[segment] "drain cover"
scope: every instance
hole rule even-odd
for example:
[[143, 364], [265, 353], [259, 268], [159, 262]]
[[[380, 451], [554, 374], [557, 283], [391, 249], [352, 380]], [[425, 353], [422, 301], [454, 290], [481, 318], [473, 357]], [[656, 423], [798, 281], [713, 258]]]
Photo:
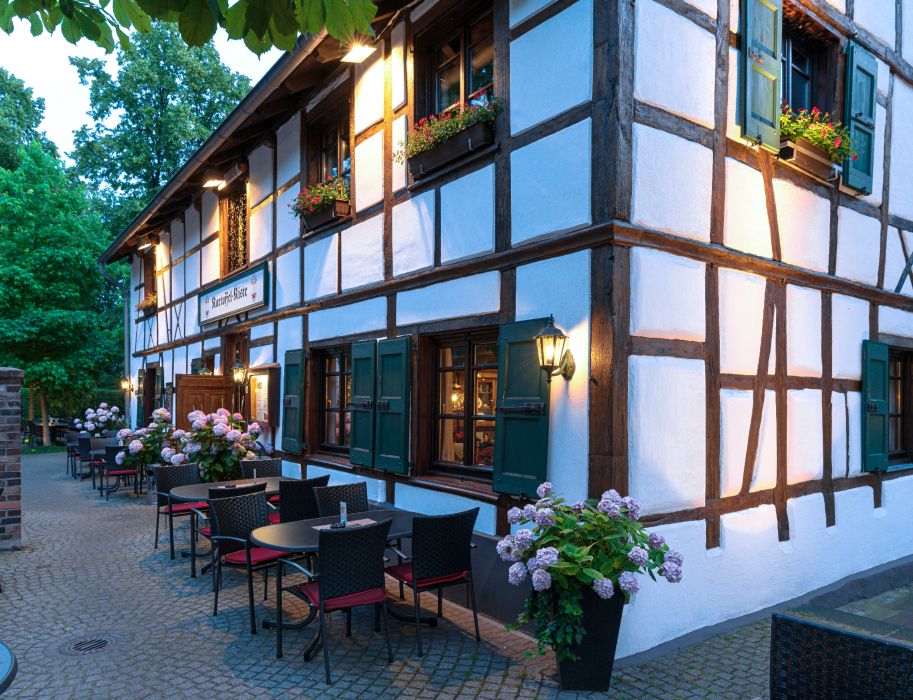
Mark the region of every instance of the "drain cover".
[[60, 653], [71, 656], [82, 656], [101, 652], [107, 650], [114, 642], [114, 638], [110, 636], [89, 636], [91, 637], [77, 639], [63, 644], [59, 648]]

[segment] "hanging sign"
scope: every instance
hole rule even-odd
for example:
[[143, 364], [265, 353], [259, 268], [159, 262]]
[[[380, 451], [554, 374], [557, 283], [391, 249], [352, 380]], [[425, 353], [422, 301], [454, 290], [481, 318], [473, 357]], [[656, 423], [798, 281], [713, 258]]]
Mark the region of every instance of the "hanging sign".
[[230, 278], [199, 295], [199, 323], [204, 324], [264, 306], [268, 303], [268, 267], [266, 261], [252, 269]]

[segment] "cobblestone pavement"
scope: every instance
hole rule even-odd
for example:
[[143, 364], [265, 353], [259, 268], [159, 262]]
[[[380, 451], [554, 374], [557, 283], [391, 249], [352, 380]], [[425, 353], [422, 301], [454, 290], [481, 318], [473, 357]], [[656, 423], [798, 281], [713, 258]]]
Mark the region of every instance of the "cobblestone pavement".
[[[495, 620], [481, 619], [483, 643], [477, 644], [470, 633], [472, 618], [458, 607], [445, 603], [445, 620], [424, 638], [430, 649], [421, 660], [415, 653], [413, 627], [394, 623], [391, 630], [395, 661], [387, 664], [382, 634], [374, 634], [370, 609], [354, 611], [352, 638], [345, 638], [341, 616], [330, 621], [330, 649], [335, 685], [325, 686], [321, 658], [305, 664], [301, 653], [310, 637], [309, 630], [285, 633], [285, 657], [276, 660], [274, 633], [261, 629], [256, 636], [249, 634], [245, 580], [239, 572], [226, 572], [218, 617], [211, 616], [212, 597], [209, 577], [190, 578], [187, 560], [169, 561], [167, 546], [153, 549], [154, 508], [141, 499], [115, 492], [108, 503], [94, 495], [88, 482], [78, 483], [65, 476], [63, 454], [24, 456], [23, 487], [25, 546], [18, 552], [0, 552], [0, 636], [19, 656], [20, 673], [6, 697], [19, 698], [296, 697], [319, 698], [537, 698], [572, 697], [558, 692], [553, 657], [523, 658], [530, 639], [507, 631]], [[672, 653], [653, 662], [616, 670], [609, 698], [766, 698], [768, 625], [762, 622]], [[68, 644], [98, 638], [111, 640], [102, 651], [80, 655], [67, 654]], [[257, 603], [258, 621], [273, 615], [271, 584], [268, 600]], [[306, 608], [287, 598], [286, 616], [301, 616]], [[175, 533], [179, 546], [188, 540], [184, 522]]]

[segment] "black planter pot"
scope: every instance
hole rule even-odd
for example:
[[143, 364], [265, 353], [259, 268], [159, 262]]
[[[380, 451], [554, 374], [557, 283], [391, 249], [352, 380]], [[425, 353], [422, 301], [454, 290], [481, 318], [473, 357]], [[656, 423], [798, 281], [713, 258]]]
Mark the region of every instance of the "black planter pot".
[[454, 161], [468, 154], [494, 144], [494, 127], [493, 122], [479, 122], [455, 134], [445, 141], [430, 149], [416, 154], [407, 160], [413, 180], [418, 180]]
[[312, 231], [331, 222], [336, 221], [344, 217], [349, 216], [351, 209], [350, 203], [340, 200], [335, 200], [332, 204], [312, 214], [304, 216], [305, 230]]
[[601, 599], [589, 587], [583, 590], [581, 603], [585, 633], [582, 642], [571, 649], [572, 653], [578, 657], [577, 661], [564, 660], [558, 663], [560, 682], [562, 690], [587, 691], [605, 691], [609, 689], [625, 599], [624, 594], [619, 590], [608, 600]]

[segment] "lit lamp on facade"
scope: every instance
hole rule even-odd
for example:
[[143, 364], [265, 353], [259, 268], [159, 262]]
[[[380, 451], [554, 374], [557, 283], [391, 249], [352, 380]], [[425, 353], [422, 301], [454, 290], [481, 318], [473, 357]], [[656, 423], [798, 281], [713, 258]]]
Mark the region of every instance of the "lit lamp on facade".
[[242, 385], [246, 382], [248, 371], [246, 367], [237, 360], [231, 367], [233, 380], [237, 384]]
[[203, 188], [218, 188], [220, 189], [226, 184], [222, 174], [217, 170], [213, 168], [209, 168], [204, 172], [203, 179]]
[[368, 44], [362, 41], [355, 41], [349, 45], [345, 54], [340, 60], [347, 63], [361, 63], [376, 51], [376, 46]]
[[120, 382], [120, 386], [123, 392], [130, 393], [132, 390], [132, 383], [130, 378], [123, 378]]
[[575, 362], [570, 350], [565, 350], [567, 336], [558, 328], [554, 324], [554, 318], [550, 316], [548, 323], [535, 337], [538, 356], [539, 366], [546, 373], [549, 383], [552, 376], [562, 375], [567, 381], [571, 379], [575, 370]]

